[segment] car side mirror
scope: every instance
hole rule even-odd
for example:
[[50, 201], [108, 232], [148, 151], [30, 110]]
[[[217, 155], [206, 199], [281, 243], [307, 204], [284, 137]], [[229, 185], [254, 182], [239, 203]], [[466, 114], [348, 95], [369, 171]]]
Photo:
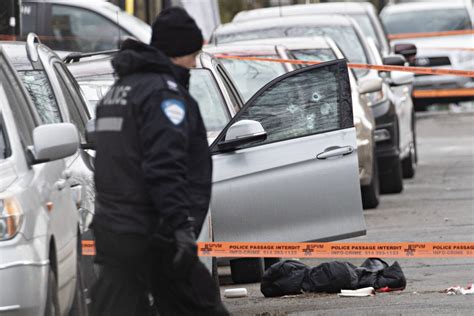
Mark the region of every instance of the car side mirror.
[[362, 78], [358, 80], [358, 90], [360, 94], [363, 94], [376, 92], [381, 90], [382, 88], [383, 83], [383, 79], [379, 77], [375, 78], [371, 77], [373, 78]]
[[402, 55], [391, 55], [383, 58], [383, 63], [384, 65], [403, 66], [405, 65], [406, 61], [405, 57]]
[[225, 140], [219, 142], [217, 146], [219, 151], [223, 152], [227, 151], [231, 151], [237, 149], [241, 146], [263, 141], [267, 138], [267, 134], [260, 122], [255, 121], [251, 120], [242, 120], [235, 123], [229, 127], [227, 131], [225, 136]]
[[413, 73], [396, 71], [394, 71], [390, 73], [391, 84], [396, 86], [399, 85], [403, 85], [412, 84], [414, 80], [415, 77]]
[[415, 57], [417, 53], [417, 49], [416, 45], [409, 43], [400, 43], [394, 45], [394, 49], [393, 50], [395, 54], [399, 54], [403, 56], [406, 60], [410, 60]]
[[72, 123], [58, 123], [56, 124], [47, 124], [36, 127], [33, 131], [33, 144], [32, 153], [34, 157], [34, 163], [42, 163], [65, 158], [74, 154], [77, 150], [79, 146], [79, 137], [77, 129]]

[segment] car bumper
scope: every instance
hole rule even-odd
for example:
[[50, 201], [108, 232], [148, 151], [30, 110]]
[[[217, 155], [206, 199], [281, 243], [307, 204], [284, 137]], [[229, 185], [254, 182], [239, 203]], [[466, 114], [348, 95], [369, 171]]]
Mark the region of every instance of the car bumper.
[[43, 315], [46, 300], [47, 284], [47, 277], [49, 266], [49, 260], [42, 258], [38, 254], [36, 246], [40, 247], [44, 245], [44, 241], [37, 238], [28, 241], [24, 239], [22, 235], [18, 235], [13, 240], [0, 242], [0, 287], [4, 289], [0, 291], [0, 315], [19, 315], [23, 316], [34, 315]]

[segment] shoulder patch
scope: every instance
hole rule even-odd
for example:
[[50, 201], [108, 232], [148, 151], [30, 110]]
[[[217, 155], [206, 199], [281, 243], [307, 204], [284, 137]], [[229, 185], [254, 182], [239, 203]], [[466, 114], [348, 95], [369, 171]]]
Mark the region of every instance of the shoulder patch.
[[185, 116], [186, 113], [184, 104], [181, 100], [173, 99], [167, 99], [161, 102], [161, 108], [164, 113], [167, 117], [174, 125], [178, 125], [184, 120]]
[[166, 82], [169, 89], [171, 90], [178, 91], [178, 84], [176, 82], [169, 80], [166, 81]]

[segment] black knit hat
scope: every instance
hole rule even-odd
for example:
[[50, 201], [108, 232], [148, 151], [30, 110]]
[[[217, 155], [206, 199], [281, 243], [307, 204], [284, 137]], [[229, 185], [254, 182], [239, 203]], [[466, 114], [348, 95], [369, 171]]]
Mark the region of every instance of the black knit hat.
[[203, 45], [203, 38], [202, 33], [192, 17], [183, 9], [179, 7], [172, 7], [162, 11], [156, 18], [152, 26], [152, 36], [150, 45], [154, 46], [164, 52], [167, 56], [172, 57], [182, 56], [194, 53], [200, 50]]

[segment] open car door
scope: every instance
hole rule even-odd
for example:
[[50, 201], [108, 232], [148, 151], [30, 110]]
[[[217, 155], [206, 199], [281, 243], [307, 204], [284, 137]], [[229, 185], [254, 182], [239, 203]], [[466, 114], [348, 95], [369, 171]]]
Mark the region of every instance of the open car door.
[[213, 185], [213, 195], [211, 205], [214, 241], [291, 242], [336, 240], [365, 234], [366, 230], [362, 208], [358, 170], [356, 135], [353, 120], [350, 88], [346, 62], [341, 59], [297, 70], [278, 77], [256, 93], [226, 127], [211, 146], [214, 166]]

